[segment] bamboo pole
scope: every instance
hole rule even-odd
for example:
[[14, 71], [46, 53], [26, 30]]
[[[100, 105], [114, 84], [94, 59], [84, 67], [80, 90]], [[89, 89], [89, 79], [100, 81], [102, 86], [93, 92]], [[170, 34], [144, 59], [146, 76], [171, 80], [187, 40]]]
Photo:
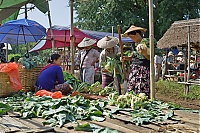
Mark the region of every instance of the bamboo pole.
[[66, 29], [65, 31], [65, 35], [64, 48], [64, 57], [63, 66], [63, 70], [66, 71], [65, 67], [66, 69], [65, 65], [66, 67]]
[[[190, 55], [191, 57], [190, 50], [190, 26], [188, 26], [188, 70], [187, 79], [187, 83], [189, 82], [190, 78]], [[185, 84], [185, 94], [187, 95], [189, 91], [189, 85], [188, 84]]]
[[[117, 29], [118, 27], [118, 32], [119, 42], [120, 46], [121, 58], [123, 58], [123, 45], [122, 41], [121, 36], [120, 26], [118, 24]], [[124, 60], [120, 61], [122, 62], [122, 68], [124, 76], [124, 93], [126, 93], [127, 87], [126, 73], [125, 67], [124, 64]], [[120, 89], [121, 89], [121, 88], [120, 87]], [[121, 93], [121, 90], [120, 91]]]
[[188, 70], [187, 79], [187, 83], [190, 79], [190, 55], [191, 57], [190, 50], [190, 26], [188, 26]]
[[[114, 80], [113, 84], [115, 88], [116, 88], [119, 93], [119, 95], [121, 95], [121, 91], [119, 82], [117, 76], [116, 72], [116, 68], [114, 68], [114, 77], [113, 75]], [[112, 37], [114, 37], [114, 26], [112, 26]], [[113, 50], [114, 53], [114, 47], [112, 48]]]
[[49, 3], [47, 0], [48, 14], [48, 18], [50, 29], [51, 40], [52, 46], [52, 53], [55, 53], [55, 46], [53, 34], [52, 27], [51, 17], [50, 12]]
[[71, 55], [71, 73], [74, 74], [74, 53], [75, 55], [74, 50], [74, 38], [75, 40], [74, 35], [74, 31], [73, 26], [74, 28], [73, 19], [73, 4], [74, 0], [70, 0], [70, 13], [71, 19], [70, 34], [70, 41]]
[[150, 46], [150, 98], [153, 99], [155, 98], [155, 81], [154, 77], [155, 79], [154, 63], [154, 31], [153, 16], [153, 0], [149, 0], [148, 3], [149, 1], [149, 30]]

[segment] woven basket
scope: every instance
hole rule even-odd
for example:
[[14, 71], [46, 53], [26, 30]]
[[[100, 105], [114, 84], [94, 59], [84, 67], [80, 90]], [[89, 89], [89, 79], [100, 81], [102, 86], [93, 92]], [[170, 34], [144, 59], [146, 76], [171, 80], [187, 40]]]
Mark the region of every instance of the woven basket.
[[38, 77], [40, 72], [44, 66], [45, 65], [39, 65], [41, 66], [37, 66], [37, 67], [30, 70], [27, 70], [21, 66], [19, 68], [19, 72], [20, 78], [22, 85], [22, 90], [24, 90], [26, 92], [30, 91], [34, 91], [34, 86]]
[[13, 93], [16, 91], [13, 89], [11, 84], [9, 78], [8, 74], [4, 72], [0, 72], [0, 97], [4, 97], [9, 96]]

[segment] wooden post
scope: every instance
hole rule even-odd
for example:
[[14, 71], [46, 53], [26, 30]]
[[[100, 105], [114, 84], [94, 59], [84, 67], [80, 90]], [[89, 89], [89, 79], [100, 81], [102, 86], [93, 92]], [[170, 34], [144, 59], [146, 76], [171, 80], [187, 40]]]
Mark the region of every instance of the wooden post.
[[46, 1], [48, 6], [47, 5], [48, 9], [48, 19], [50, 27], [51, 40], [52, 46], [52, 53], [55, 53], [55, 46], [53, 34], [52, 27], [51, 17], [50, 12], [49, 3], [50, 2]]
[[[186, 73], [187, 67], [187, 63], [186, 63], [188, 59], [187, 60], [188, 56], [186, 56], [187, 54], [185, 51], [185, 56], [184, 65], [185, 63], [184, 68], [184, 83], [188, 82], [187, 81], [187, 77]], [[184, 94], [186, 94], [187, 86], [185, 83]]]
[[70, 0], [70, 14], [71, 18], [70, 33], [70, 41], [71, 55], [71, 73], [74, 74], [74, 64], [75, 66], [74, 61], [74, 53], [75, 55], [74, 50], [74, 40], [75, 40], [74, 35], [74, 31], [73, 27], [74, 29], [73, 18], [73, 4], [74, 0]]
[[[120, 27], [118, 24], [117, 29], [118, 27], [118, 32], [119, 42], [120, 46], [121, 58], [123, 58], [123, 44], [121, 38], [121, 34]], [[124, 93], [126, 93], [127, 87], [126, 73], [125, 67], [124, 64], [124, 60], [122, 60], [122, 68], [124, 76]]]
[[153, 16], [153, 0], [149, 0], [148, 3], [149, 1], [149, 30], [150, 46], [150, 97], [151, 99], [155, 99], [155, 78], [154, 63], [154, 31]]
[[[190, 50], [190, 26], [188, 26], [188, 69], [187, 80], [187, 84], [189, 82], [190, 78], [190, 55], [191, 57]], [[185, 94], [187, 95], [189, 91], [189, 84], [186, 88], [186, 90]]]
[[64, 44], [64, 56], [63, 67], [63, 71], [66, 71], [66, 29], [65, 31], [65, 35], [64, 39], [65, 37]]

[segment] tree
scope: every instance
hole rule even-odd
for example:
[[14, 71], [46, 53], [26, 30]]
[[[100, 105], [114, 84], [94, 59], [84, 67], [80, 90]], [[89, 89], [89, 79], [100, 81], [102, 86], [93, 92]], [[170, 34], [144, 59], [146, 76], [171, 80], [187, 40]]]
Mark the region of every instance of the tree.
[[[77, 15], [75, 24], [78, 28], [83, 29], [99, 31], [104, 31], [111, 32], [112, 26], [116, 26], [119, 24], [122, 28], [122, 33], [132, 24], [138, 26], [143, 27], [148, 29], [149, 26], [148, 21], [149, 23], [148, 4], [148, 0], [94, 0], [84, 1], [76, 0], [74, 4], [74, 8]], [[191, 18], [195, 18], [200, 17], [200, 2], [197, 0], [154, 0], [154, 17], [155, 37], [157, 40], [161, 38], [166, 30], [168, 29], [173, 22], [179, 20], [186, 19], [186, 16], [189, 12]], [[117, 28], [114, 28], [115, 32], [117, 32]], [[148, 32], [144, 34], [148, 37]]]

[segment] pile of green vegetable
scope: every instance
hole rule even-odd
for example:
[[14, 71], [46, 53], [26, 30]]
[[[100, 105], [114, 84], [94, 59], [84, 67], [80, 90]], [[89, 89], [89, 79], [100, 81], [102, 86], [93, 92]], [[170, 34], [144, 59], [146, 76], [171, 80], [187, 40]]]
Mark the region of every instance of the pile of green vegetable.
[[[14, 111], [19, 112], [23, 118], [30, 118], [37, 117], [45, 119], [44, 124], [49, 124], [50, 126], [54, 126], [59, 125], [60, 127], [64, 124], [70, 122], [77, 122], [77, 120], [92, 120], [103, 121], [105, 120], [104, 115], [111, 118], [115, 118], [112, 116], [120, 111], [125, 111], [129, 113], [129, 116], [132, 116], [131, 122], [133, 122], [137, 125], [146, 124], [152, 122], [163, 121], [167, 119], [173, 119], [174, 114], [173, 110], [178, 108], [172, 104], [164, 103], [160, 101], [152, 100], [148, 100], [147, 96], [143, 93], [137, 94], [137, 95], [132, 92], [127, 93], [119, 96], [117, 92], [109, 94], [108, 99], [104, 101], [100, 100], [93, 100], [91, 101], [79, 95], [74, 97], [66, 96], [60, 99], [53, 99], [50, 97], [45, 96], [41, 97], [33, 96], [32, 93], [23, 94], [25, 93], [18, 94], [12, 97], [8, 97], [4, 99], [3, 103], [0, 104], [0, 115], [4, 114], [8, 111], [13, 109]], [[105, 106], [108, 105], [106, 104], [117, 106], [117, 108], [112, 110], [106, 110]], [[91, 126], [87, 124], [88, 125], [78, 125], [76, 130], [82, 130], [79, 128], [87, 128]]]
[[27, 95], [24, 94], [16, 96], [6, 98], [5, 97], [4, 104], [8, 104], [9, 106], [13, 107], [14, 111], [20, 112], [22, 117], [25, 118], [31, 118], [38, 117], [43, 118], [46, 120], [42, 123], [45, 124], [49, 124], [52, 126], [59, 125], [60, 127], [64, 124], [70, 122], [75, 122], [78, 120], [84, 120], [88, 119], [91, 120], [104, 121], [103, 112], [104, 108], [107, 104], [107, 102], [105, 101], [95, 100], [97, 101], [92, 101], [85, 99], [82, 97], [78, 95], [74, 97], [67, 96], [60, 99], [53, 99], [50, 97], [45, 96], [41, 97], [34, 96], [30, 93], [27, 93]]
[[78, 88], [77, 91], [83, 93], [93, 94], [95, 95], [106, 96], [113, 92], [115, 92], [116, 89], [112, 86], [111, 85], [111, 84], [107, 86], [103, 89], [101, 86], [99, 81], [95, 82], [94, 84], [90, 85], [86, 83], [81, 83]]
[[38, 65], [42, 65], [46, 64], [46, 63], [41, 56], [37, 55], [38, 56], [30, 56], [28, 57], [24, 56], [20, 58], [19, 57], [18, 63], [20, 63], [23, 67], [24, 65], [25, 69], [30, 70], [38, 66]]
[[64, 80], [69, 86], [70, 84], [70, 86], [74, 92], [75, 91], [78, 90], [79, 87], [81, 83], [81, 81], [77, 79], [76, 78], [74, 75], [69, 73], [65, 71], [63, 71]]
[[140, 125], [146, 123], [158, 121], [163, 121], [167, 119], [172, 119], [174, 115], [174, 113], [170, 104], [164, 103], [160, 101], [148, 100], [147, 96], [143, 93], [137, 94], [137, 95], [132, 92], [127, 93], [124, 95], [117, 96], [119, 95], [115, 92], [116, 93], [111, 93], [108, 97], [108, 104], [110, 105], [114, 105], [118, 107], [118, 110], [112, 111], [112, 113], [117, 113], [117, 111], [122, 110], [128, 111], [124, 108], [132, 108], [132, 111], [128, 110], [131, 116], [132, 116], [132, 120], [130, 120], [136, 124], [136, 125]]

